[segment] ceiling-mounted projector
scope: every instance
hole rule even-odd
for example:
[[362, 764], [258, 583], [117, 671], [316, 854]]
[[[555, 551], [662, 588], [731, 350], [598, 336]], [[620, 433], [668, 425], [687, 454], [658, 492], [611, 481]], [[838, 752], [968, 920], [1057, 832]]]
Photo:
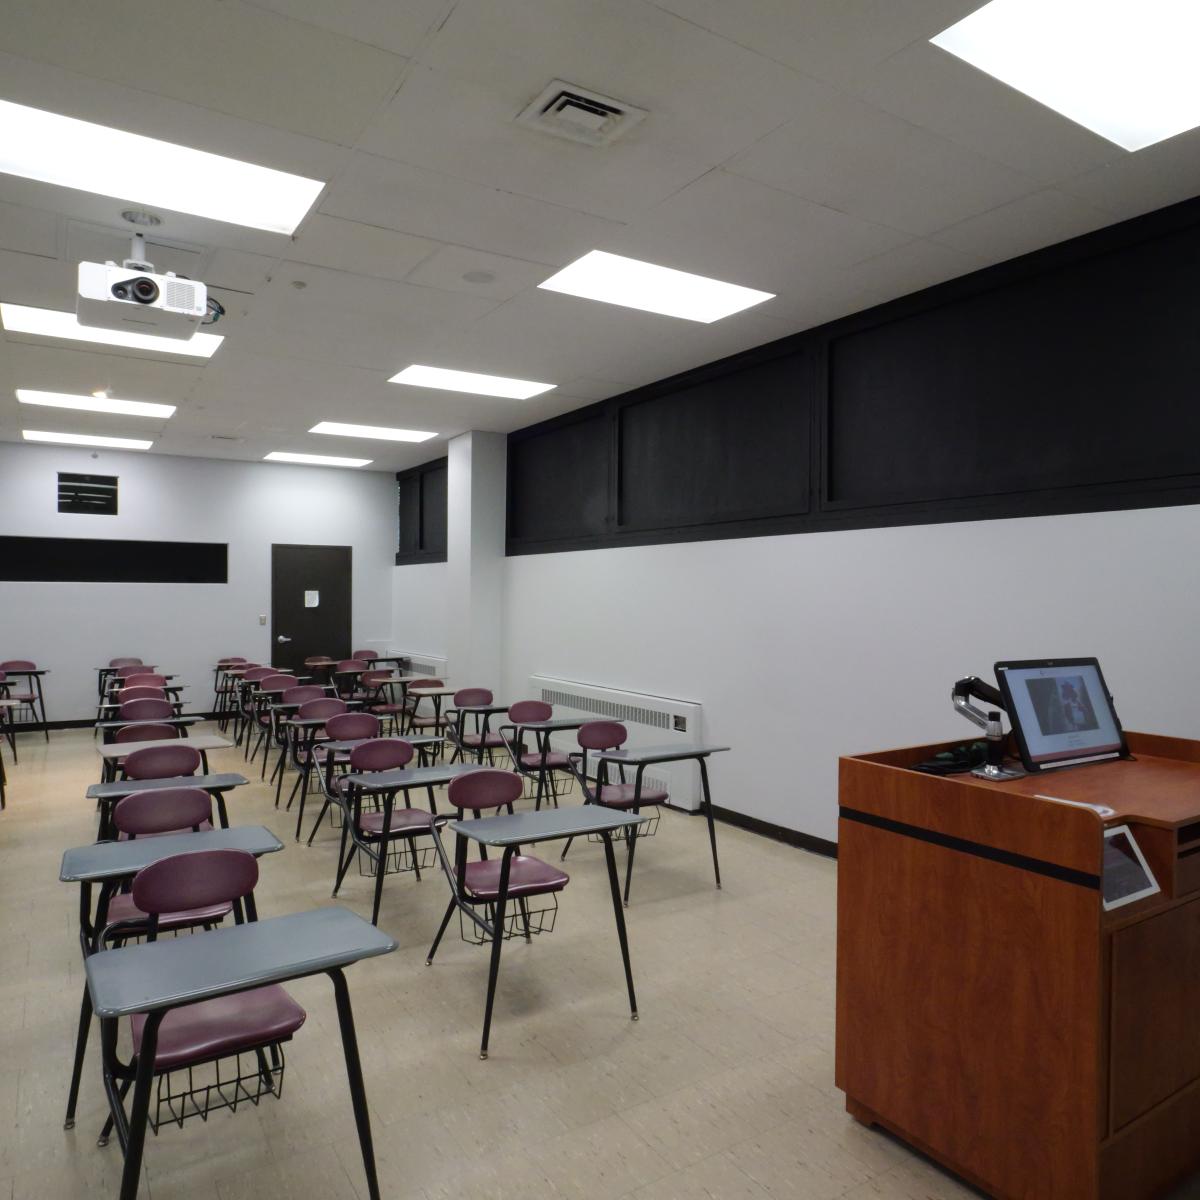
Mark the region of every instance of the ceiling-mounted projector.
[[133, 256], [119, 266], [111, 261], [104, 263], [79, 263], [76, 312], [79, 323], [85, 326], [145, 333], [185, 340], [191, 338], [209, 314], [210, 308], [205, 283], [179, 277], [171, 272], [156, 274], [152, 263], [146, 262], [144, 242], [140, 235], [133, 235]]

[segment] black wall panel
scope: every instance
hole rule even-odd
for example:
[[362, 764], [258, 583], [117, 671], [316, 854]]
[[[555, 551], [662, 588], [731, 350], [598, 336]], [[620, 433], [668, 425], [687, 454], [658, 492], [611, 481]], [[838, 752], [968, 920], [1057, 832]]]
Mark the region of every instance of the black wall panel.
[[509, 435], [509, 554], [686, 540], [1200, 503], [1200, 287], [1200, 205], [1200, 198], [1062, 243]]
[[938, 500], [1189, 475], [1200, 469], [1200, 407], [1193, 398], [1200, 371], [1200, 309], [1195, 298], [1200, 269], [1200, 230], [1192, 229], [1140, 244], [830, 340], [828, 368], [828, 500], [836, 504], [869, 505]]
[[553, 424], [527, 440], [510, 438], [508, 449], [508, 537], [533, 543], [564, 538], [592, 538], [602, 536], [608, 527], [611, 422], [606, 414], [588, 410], [586, 416]]
[[398, 522], [397, 565], [445, 561], [447, 552], [447, 458], [441, 458], [397, 474]]
[[809, 397], [800, 386], [803, 374], [796, 355], [739, 370], [734, 381], [722, 376], [618, 408], [618, 524], [623, 528], [639, 530], [707, 524], [807, 512], [809, 489]]
[[227, 583], [227, 544], [94, 539], [1, 536], [0, 541], [0, 579], [8, 581], [74, 582]]

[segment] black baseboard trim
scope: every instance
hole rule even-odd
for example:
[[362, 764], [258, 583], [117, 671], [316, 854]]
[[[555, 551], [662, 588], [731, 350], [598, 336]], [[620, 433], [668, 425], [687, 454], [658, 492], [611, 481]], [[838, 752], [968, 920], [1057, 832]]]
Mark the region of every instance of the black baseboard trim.
[[838, 855], [837, 843], [766, 821], [713, 804], [712, 809], [714, 818], [723, 822], [748, 831], [824, 857], [836, 859]]

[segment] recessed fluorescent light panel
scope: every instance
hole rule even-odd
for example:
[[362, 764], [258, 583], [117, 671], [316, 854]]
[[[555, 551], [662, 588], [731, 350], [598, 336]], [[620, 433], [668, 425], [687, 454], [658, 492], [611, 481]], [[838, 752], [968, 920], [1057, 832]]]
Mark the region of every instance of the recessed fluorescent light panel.
[[993, 0], [932, 39], [933, 43], [1128, 151], [1135, 151], [1200, 125], [1200, 73], [1197, 69], [1197, 48], [1200, 44], [1200, 4], [1192, 0], [1006, 0]]
[[0, 302], [0, 324], [10, 332], [21, 333], [199, 358], [210, 358], [223, 342], [223, 336], [197, 332], [188, 340], [84, 326], [80, 325], [74, 313]]
[[154, 442], [149, 440], [29, 430], [23, 430], [22, 435], [25, 441], [117, 449], [148, 450]]
[[114, 198], [282, 234], [292, 234], [325, 186], [323, 182], [203, 151], [0, 100], [0, 126], [5, 132], [0, 144], [0, 172]]
[[540, 284], [540, 288], [636, 309], [707, 323], [718, 320], [773, 298], [773, 294], [601, 251], [591, 251]]
[[417, 443], [429, 440], [437, 436], [436, 432], [431, 432], [324, 421], [312, 427], [309, 432], [314, 433], [370, 439]]
[[23, 404], [119, 415], [167, 419], [171, 417], [176, 410], [175, 406], [158, 403], [123, 400], [109, 397], [83, 396], [18, 388], [16, 392], [17, 400]]
[[264, 461], [284, 462], [311, 465], [346, 467], [362, 467], [370, 464], [374, 460], [285, 452], [271, 452], [264, 456]]
[[528, 399], [554, 389], [558, 385], [414, 364], [391, 377], [389, 382], [437, 389], [515, 399]]

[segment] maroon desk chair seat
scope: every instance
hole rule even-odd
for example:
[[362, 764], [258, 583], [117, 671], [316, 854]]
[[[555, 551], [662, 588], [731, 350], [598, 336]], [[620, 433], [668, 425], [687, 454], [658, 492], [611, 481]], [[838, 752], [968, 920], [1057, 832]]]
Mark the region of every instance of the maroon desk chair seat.
[[[269, 986], [172, 1009], [161, 1022], [154, 1062], [156, 1073], [194, 1065], [287, 1040], [306, 1022], [306, 1012], [280, 984]], [[138, 1014], [131, 1017], [134, 1054], [140, 1053], [146, 1015]]]
[[549, 751], [544, 756], [537, 752], [526, 752], [518, 755], [518, 761], [522, 767], [536, 771], [544, 765], [547, 769], [569, 770], [571, 766], [571, 761], [568, 754], [556, 751]]
[[[516, 855], [511, 859], [508, 893], [511, 898], [561, 891], [569, 882], [569, 876], [561, 870], [533, 856]], [[498, 898], [501, 863], [500, 858], [469, 862], [466, 866], [463, 885], [470, 894], [480, 901], [492, 901]]]
[[643, 785], [639, 796], [635, 796], [637, 785], [630, 783], [601, 784], [597, 794], [597, 802], [606, 807], [621, 809], [632, 807], [636, 800], [639, 806], [649, 806], [667, 803], [669, 799], [668, 793], [664, 790]]

